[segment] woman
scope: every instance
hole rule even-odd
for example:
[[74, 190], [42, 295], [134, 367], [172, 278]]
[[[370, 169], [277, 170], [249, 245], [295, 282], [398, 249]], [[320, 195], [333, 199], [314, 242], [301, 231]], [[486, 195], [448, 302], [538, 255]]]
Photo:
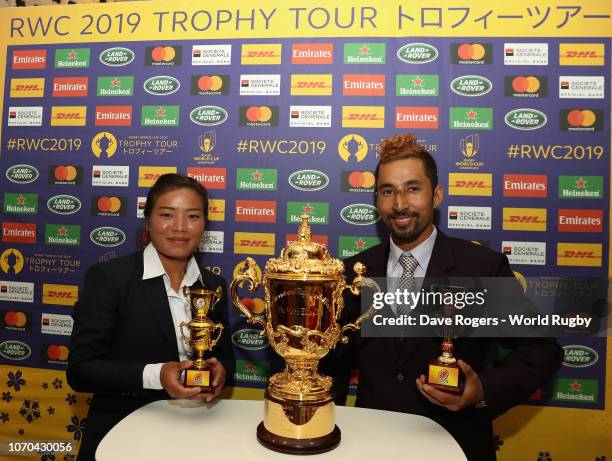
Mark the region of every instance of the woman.
[[[207, 270], [199, 268], [193, 255], [197, 248], [207, 223], [208, 199], [206, 189], [192, 178], [174, 174], [161, 175], [149, 192], [144, 212], [146, 230], [151, 240], [144, 250], [89, 268], [85, 277], [84, 287], [75, 306], [67, 379], [73, 390], [94, 393], [86, 423], [85, 432], [78, 460], [93, 460], [98, 443], [114, 425], [134, 410], [152, 401], [171, 398], [186, 398], [210, 401], [220, 393], [227, 379], [233, 376], [235, 364], [228, 326], [228, 309], [225, 280]], [[224, 295], [218, 304], [208, 313], [212, 321], [224, 323], [225, 329], [219, 342], [207, 357], [214, 370], [213, 392], [181, 386], [180, 372], [192, 365], [178, 328], [179, 322], [191, 320], [190, 307], [183, 294], [183, 287], [194, 285], [212, 289], [222, 286]]]

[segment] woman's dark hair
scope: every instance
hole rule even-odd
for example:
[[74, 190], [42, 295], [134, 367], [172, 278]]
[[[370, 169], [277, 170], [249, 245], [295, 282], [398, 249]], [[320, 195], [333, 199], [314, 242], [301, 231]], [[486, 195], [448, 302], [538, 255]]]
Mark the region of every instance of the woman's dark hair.
[[205, 187], [201, 185], [198, 181], [190, 177], [174, 173], [162, 174], [150, 189], [148, 193], [144, 211], [145, 220], [149, 218], [156, 202], [159, 197], [165, 193], [177, 189], [184, 188], [192, 190], [198, 194], [202, 201], [204, 216], [204, 223], [208, 224], [208, 193]]

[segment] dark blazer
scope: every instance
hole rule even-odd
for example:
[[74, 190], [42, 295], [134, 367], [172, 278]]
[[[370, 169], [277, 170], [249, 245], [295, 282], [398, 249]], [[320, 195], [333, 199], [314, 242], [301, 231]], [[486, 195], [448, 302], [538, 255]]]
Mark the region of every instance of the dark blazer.
[[[484, 389], [487, 407], [481, 409], [467, 408], [455, 413], [431, 403], [421, 395], [415, 383], [417, 376], [427, 373], [428, 362], [440, 354], [440, 338], [361, 338], [359, 334], [353, 334], [347, 346], [340, 346], [322, 363], [321, 372], [333, 376], [336, 403], [344, 404], [347, 392], [349, 371], [352, 367], [360, 370], [356, 406], [424, 415], [438, 422], [450, 432], [462, 448], [470, 461], [496, 460], [491, 422], [493, 418], [524, 401], [546, 382], [561, 365], [562, 351], [555, 339], [516, 338], [460, 338], [455, 341], [455, 356], [465, 361], [479, 374]], [[450, 238], [439, 230], [425, 277], [514, 277], [506, 256], [462, 239]], [[345, 260], [346, 277], [349, 282], [354, 278], [353, 265], [358, 261], [367, 265], [366, 277], [385, 277], [390, 245], [388, 241]], [[486, 362], [496, 343], [512, 351], [503, 361], [492, 368], [486, 368]], [[345, 300], [346, 307], [342, 317], [344, 323], [357, 316], [360, 310], [359, 297], [347, 296]]]
[[[98, 443], [112, 427], [131, 412], [152, 401], [171, 398], [164, 390], [143, 390], [142, 373], [146, 364], [179, 361], [178, 347], [169, 304], [162, 276], [143, 281], [143, 252], [139, 252], [104, 263], [94, 265], [88, 269], [82, 289], [73, 314], [74, 326], [70, 342], [69, 366], [66, 373], [68, 382], [75, 391], [94, 393], [85, 425], [85, 431], [79, 454], [79, 460], [93, 460]], [[208, 355], [216, 357], [221, 361], [227, 371], [226, 384], [232, 379], [235, 369], [235, 361], [230, 339], [226, 283], [224, 279], [207, 270], [201, 270], [203, 283], [206, 288], [214, 289], [221, 285], [225, 294], [209, 315], [212, 321], [223, 323], [225, 327], [220, 341]]]

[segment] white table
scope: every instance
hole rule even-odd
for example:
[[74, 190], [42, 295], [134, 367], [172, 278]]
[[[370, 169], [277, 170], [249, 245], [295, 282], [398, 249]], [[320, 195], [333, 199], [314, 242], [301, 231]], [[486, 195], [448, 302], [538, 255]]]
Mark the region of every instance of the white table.
[[[120, 461], [125, 460], [170, 461], [236, 460], [245, 461], [256, 460], [267, 461], [296, 459], [295, 456], [278, 453], [265, 448], [256, 440], [256, 427], [262, 419], [264, 406], [262, 401], [233, 400], [218, 400], [210, 404], [189, 400], [162, 400], [144, 406], [120, 421], [104, 438], [97, 449], [96, 456], [97, 461]], [[342, 432], [342, 440], [337, 448], [326, 453], [304, 457], [299, 459], [367, 461], [380, 460], [466, 461], [465, 456], [457, 443], [443, 427], [428, 418], [410, 414], [368, 409], [337, 406], [336, 411], [336, 423]]]

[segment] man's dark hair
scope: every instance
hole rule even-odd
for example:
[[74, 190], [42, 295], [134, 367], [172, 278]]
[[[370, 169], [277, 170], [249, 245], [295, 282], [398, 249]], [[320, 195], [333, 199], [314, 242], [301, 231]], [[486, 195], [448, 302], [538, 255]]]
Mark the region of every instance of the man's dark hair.
[[167, 192], [182, 188], [190, 189], [197, 193], [200, 197], [202, 201], [205, 225], [208, 223], [208, 193], [205, 187], [201, 185], [198, 181], [190, 177], [173, 173], [168, 173], [160, 176], [155, 183], [149, 190], [144, 210], [144, 215], [145, 219], [149, 218], [156, 202], [160, 196]]
[[426, 176], [429, 177], [433, 191], [438, 184], [437, 166], [434, 159], [424, 146], [418, 143], [415, 137], [412, 134], [406, 133], [405, 134], [395, 135], [382, 139], [377, 147], [377, 151], [380, 158], [375, 170], [375, 188], [377, 185], [380, 166], [394, 161], [413, 158], [421, 160], [423, 164]]

